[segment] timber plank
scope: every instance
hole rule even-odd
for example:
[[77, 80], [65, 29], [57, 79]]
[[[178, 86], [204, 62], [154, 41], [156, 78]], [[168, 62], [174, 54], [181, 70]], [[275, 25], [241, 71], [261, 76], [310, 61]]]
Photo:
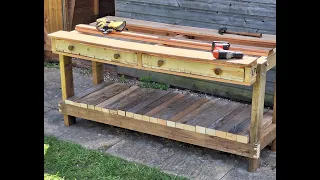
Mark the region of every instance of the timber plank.
[[191, 112], [205, 103], [209, 101], [209, 100], [205, 98], [201, 98], [199, 99], [191, 105], [182, 111], [181, 111], [177, 114], [174, 116], [170, 118], [169, 119], [169, 120], [174, 122], [177, 121], [188, 114], [189, 113]]
[[[247, 143], [249, 142], [250, 126], [251, 121], [251, 117], [248, 118], [240, 123], [236, 124], [231, 130], [229, 130], [230, 133], [238, 135], [237, 136], [237, 141], [240, 142]], [[273, 111], [265, 108], [263, 111], [263, 116], [261, 124], [261, 129], [265, 129], [264, 128], [272, 123], [272, 114], [270, 117], [270, 113]], [[268, 111], [269, 113], [267, 113]]]
[[244, 56], [242, 60], [219, 60], [211, 61], [215, 59], [210, 51], [203, 51], [186, 49], [180, 48], [160, 46], [158, 45], [156, 49], [154, 45], [126, 41], [107, 38], [98, 37], [90, 35], [83, 34], [79, 34], [63, 31], [58, 31], [48, 35], [49, 37], [58, 39], [69, 40], [74, 42], [78, 42], [87, 44], [96, 45], [102, 47], [107, 47], [132, 52], [141, 53], [145, 53], [155, 55], [165, 56], [173, 58], [183, 59], [191, 61], [197, 61], [205, 63], [220, 64], [220, 65], [224, 64], [232, 66], [248, 67], [255, 63], [256, 63], [257, 57], [248, 56]]
[[175, 128], [161, 125], [144, 121], [134, 120], [131, 118], [111, 114], [100, 111], [90, 109], [86, 109], [79, 107], [62, 103], [61, 104], [60, 109], [62, 114], [66, 114], [68, 115], [90, 120], [119, 127], [162, 137], [192, 144], [213, 149], [235, 154], [246, 157], [255, 158], [259, 158], [257, 148], [258, 146], [254, 144], [244, 144], [229, 140], [192, 132], [187, 131]]
[[227, 113], [231, 111], [239, 105], [240, 104], [229, 101], [217, 99], [214, 104], [201, 113], [200, 113], [185, 124], [192, 125], [196, 126], [194, 125], [205, 127], [207, 127], [214, 123], [216, 123]]
[[[158, 91], [158, 92], [154, 94], [155, 97], [159, 96], [156, 100], [147, 105], [142, 108], [139, 107], [139, 110], [134, 113], [138, 114], [145, 115], [145, 114], [158, 106], [171, 98], [177, 95], [179, 93], [167, 91]], [[165, 94], [159, 93], [161, 92], [166, 92]], [[135, 108], [136, 107], [132, 108], [135, 109]], [[156, 95], [159, 94], [161, 95]], [[132, 111], [134, 111], [133, 109]]]
[[[177, 121], [177, 122], [185, 124], [187, 122], [193, 119], [193, 118], [207, 109], [211, 106], [213, 106], [213, 105], [215, 101], [209, 101], [205, 103], [187, 115]], [[217, 100], [216, 98], [215, 100]]]
[[123, 98], [117, 99], [117, 100], [107, 104], [104, 106], [103, 107], [105, 108], [112, 109], [116, 110], [121, 109], [132, 102], [137, 100], [143, 94], [147, 93], [148, 89], [143, 88], [139, 88], [129, 93]]
[[223, 118], [223, 120], [219, 121], [221, 122], [215, 125], [211, 126], [210, 127], [210, 128], [226, 132], [231, 132], [235, 131], [232, 129], [236, 129], [237, 125], [242, 123], [244, 121], [251, 117], [250, 116], [251, 108], [245, 105], [242, 105], [240, 106], [232, 112]]
[[[145, 34], [133, 32], [129, 32], [124, 31], [120, 32], [111, 32], [113, 33], [103, 35], [103, 36], [112, 37], [116, 37], [128, 39], [148, 42], [157, 43], [178, 47], [189, 48], [210, 51], [211, 49], [212, 43], [204, 41], [195, 40], [179, 39], [182, 35], [176, 36], [174, 38], [170, 38], [166, 36], [157, 35], [149, 34]], [[266, 56], [270, 53], [272, 49], [271, 48], [267, 48], [251, 46], [237, 45], [233, 44], [230, 48], [230, 50], [236, 51], [240, 51], [247, 55]], [[75, 30], [82, 33], [86, 34], [97, 35], [102, 35], [100, 31], [99, 31], [93, 26], [82, 24], [78, 24], [80, 25], [76, 25]]]
[[102, 83], [92, 87], [82, 92], [78, 93], [71, 97], [66, 99], [65, 102], [65, 103], [70, 104], [72, 104], [74, 100], [75, 101], [96, 91], [100, 89], [105, 87], [106, 86], [110, 85], [114, 82], [108, 81], [106, 81], [102, 82]]
[[135, 113], [140, 109], [152, 102], [160, 97], [166, 93], [157, 93], [157, 96], [154, 96], [156, 91], [155, 89], [147, 88], [145, 88], [147, 92], [139, 94], [139, 96], [136, 100], [131, 102], [122, 108], [122, 110], [127, 111], [134, 113]]
[[276, 46], [276, 42], [275, 35], [264, 34], [262, 38], [249, 37], [245, 36], [241, 36], [230, 34], [226, 34], [220, 35], [217, 30], [204, 28], [200, 28], [187, 26], [175, 25], [149, 21], [140, 20], [128, 18], [119, 17], [111, 16], [105, 16], [112, 20], [123, 20], [127, 22], [126, 27], [130, 30], [132, 28], [136, 30], [138, 29], [149, 30], [156, 32], [174, 32], [178, 34], [186, 35], [190, 36], [199, 37], [203, 39], [213, 39], [217, 41], [227, 41], [231, 43], [249, 45], [264, 47], [269, 47], [273, 48]]
[[96, 105], [102, 102], [123, 91], [129, 88], [131, 86], [127, 84], [114, 83], [114, 84], [110, 85], [113, 87], [110, 87], [108, 86], [98, 90], [84, 97], [77, 100], [78, 103], [85, 104]]
[[172, 103], [178, 100], [184, 96], [184, 94], [178, 93], [178, 94], [164, 102], [158, 106], [151, 110], [145, 114], [143, 115], [148, 116], [152, 116], [157, 113], [161, 111], [163, 109], [167, 107]]
[[110, 98], [105, 100], [102, 102], [96, 105], [99, 107], [103, 108], [107, 108], [109, 104], [111, 104], [119, 100], [124, 99], [125, 99], [124, 97], [131, 93], [136, 91], [139, 87], [137, 86], [131, 86], [130, 88], [126, 89], [123, 91], [117, 94]]
[[196, 97], [193, 97], [189, 95], [186, 95], [184, 96], [176, 101], [175, 101], [168, 105], [168, 106], [157, 113], [151, 116], [153, 117], [162, 119], [167, 120], [174, 116], [176, 114], [181, 111], [185, 108], [193, 103], [197, 100]]

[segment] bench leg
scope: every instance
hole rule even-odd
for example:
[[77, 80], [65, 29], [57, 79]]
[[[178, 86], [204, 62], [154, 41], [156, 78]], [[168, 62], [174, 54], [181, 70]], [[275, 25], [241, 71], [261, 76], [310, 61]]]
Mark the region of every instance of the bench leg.
[[93, 83], [95, 85], [97, 85], [104, 81], [103, 76], [103, 69], [102, 67], [103, 63], [96, 62], [92, 61], [92, 67]]
[[[62, 98], [63, 101], [70, 97], [74, 95], [73, 77], [72, 70], [72, 61], [71, 57], [66, 56], [62, 55], [59, 55], [60, 67], [61, 82]], [[64, 124], [67, 126], [69, 126], [75, 123], [76, 122], [76, 118], [72, 116], [67, 115], [63, 115], [64, 117]]]
[[250, 157], [249, 161], [249, 165], [248, 170], [250, 172], [255, 172], [259, 167], [260, 162], [260, 158], [258, 159], [251, 159]]
[[[250, 127], [250, 143], [260, 143], [261, 137], [261, 121], [263, 117], [264, 102], [265, 94], [266, 74], [266, 65], [264, 64], [258, 64], [257, 69], [257, 74], [256, 81], [253, 85], [252, 102], [251, 120]], [[259, 166], [259, 156], [258, 159], [249, 159], [249, 166], [248, 170], [253, 173]]]

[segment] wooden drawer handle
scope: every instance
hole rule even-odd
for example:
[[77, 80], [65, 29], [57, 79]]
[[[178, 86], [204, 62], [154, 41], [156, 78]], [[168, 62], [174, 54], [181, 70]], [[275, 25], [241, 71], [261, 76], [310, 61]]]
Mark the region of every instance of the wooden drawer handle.
[[160, 67], [164, 64], [164, 61], [162, 60], [158, 60], [157, 64], [159, 68]]
[[219, 68], [216, 68], [215, 67], [214, 72], [216, 75], [220, 75], [222, 72], [223, 71]]
[[71, 52], [74, 48], [74, 46], [73, 45], [69, 45], [68, 48]]
[[120, 58], [120, 54], [116, 54], [118, 53], [114, 54], [114, 58], [116, 59]]

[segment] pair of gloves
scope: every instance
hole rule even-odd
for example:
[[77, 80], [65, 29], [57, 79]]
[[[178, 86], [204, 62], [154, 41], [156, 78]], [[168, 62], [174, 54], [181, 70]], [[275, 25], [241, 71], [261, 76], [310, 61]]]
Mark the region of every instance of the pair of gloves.
[[96, 27], [100, 32], [101, 30], [104, 34], [108, 34], [115, 30], [116, 31], [123, 31], [121, 30], [125, 29], [126, 23], [126, 21], [111, 21], [106, 18], [101, 18], [96, 20]]

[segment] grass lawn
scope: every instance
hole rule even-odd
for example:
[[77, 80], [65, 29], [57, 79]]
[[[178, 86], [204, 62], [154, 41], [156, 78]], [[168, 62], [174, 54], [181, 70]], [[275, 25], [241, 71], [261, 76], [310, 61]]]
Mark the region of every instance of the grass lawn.
[[131, 162], [93, 150], [89, 150], [84, 148], [79, 145], [59, 140], [54, 137], [45, 136], [44, 141], [44, 178], [45, 180], [78, 179], [76, 180], [91, 179], [118, 180], [122, 179], [139, 180], [147, 180], [186, 179], [184, 178], [166, 174], [157, 169]]

